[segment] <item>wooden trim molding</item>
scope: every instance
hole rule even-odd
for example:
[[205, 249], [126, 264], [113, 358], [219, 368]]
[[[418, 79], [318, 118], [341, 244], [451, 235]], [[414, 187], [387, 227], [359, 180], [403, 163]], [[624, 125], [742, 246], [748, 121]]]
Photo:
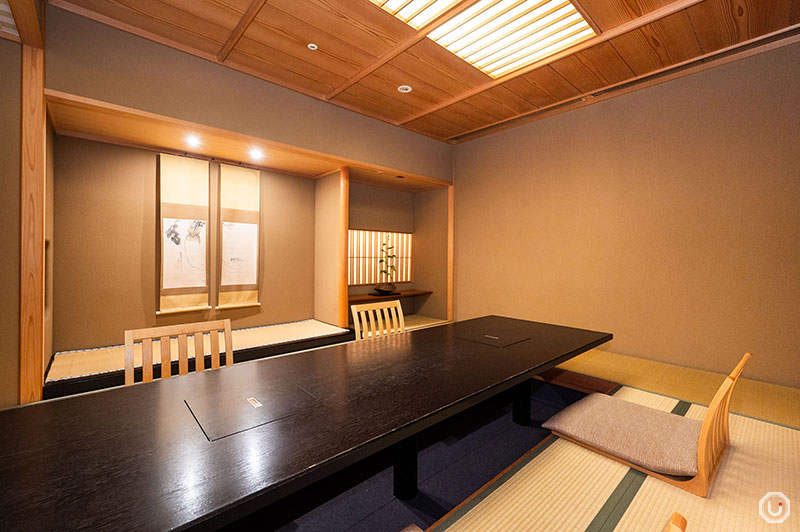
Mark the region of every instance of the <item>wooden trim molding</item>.
[[348, 246], [349, 212], [349, 194], [350, 172], [349, 167], [344, 166], [340, 168], [339, 221], [338, 258], [337, 273], [337, 326], [345, 328], [348, 326], [348, 310], [349, 306], [348, 297], [348, 270], [347, 266]]
[[479, 1], [480, 0], [465, 0], [453, 6], [423, 26], [413, 35], [402, 41], [385, 53], [379, 57], [372, 63], [345, 81], [325, 96], [325, 100], [330, 100], [396, 57], [404, 52], [420, 41], [427, 37], [427, 35], [446, 22]]
[[705, 0], [678, 0], [637, 18], [557, 53], [522, 68], [482, 84], [421, 111], [413, 114], [397, 122], [396, 125], [403, 125], [471, 97], [568, 56], [575, 54], [599, 44], [667, 17]]
[[22, 88], [21, 99], [22, 115], [21, 126], [20, 217], [21, 236], [20, 249], [20, 287], [19, 388], [19, 400], [21, 404], [41, 400], [44, 374], [44, 306], [45, 268], [44, 259], [45, 195], [46, 119], [44, 89], [44, 49], [22, 44]]
[[241, 19], [230, 35], [222, 48], [217, 55], [217, 59], [220, 63], [224, 62], [251, 24], [262, 8], [266, 4], [267, 0], [253, 0]]
[[19, 34], [20, 40], [23, 44], [40, 49], [44, 48], [44, 41], [41, 29], [41, 25], [34, 0], [9, 0], [9, 5]]

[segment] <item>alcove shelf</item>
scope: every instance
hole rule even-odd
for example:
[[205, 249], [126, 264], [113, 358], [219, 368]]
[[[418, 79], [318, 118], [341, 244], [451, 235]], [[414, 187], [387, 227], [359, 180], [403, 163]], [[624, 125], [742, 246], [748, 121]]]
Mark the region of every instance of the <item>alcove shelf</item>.
[[348, 304], [354, 304], [399, 299], [412, 297], [432, 294], [433, 290], [425, 290], [411, 289], [388, 295], [383, 296], [367, 294], [354, 294], [348, 296]]

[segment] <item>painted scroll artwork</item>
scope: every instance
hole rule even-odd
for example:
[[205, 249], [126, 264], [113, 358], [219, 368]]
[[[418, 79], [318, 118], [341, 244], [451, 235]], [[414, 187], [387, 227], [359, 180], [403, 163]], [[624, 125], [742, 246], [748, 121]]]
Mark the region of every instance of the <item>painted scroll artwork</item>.
[[221, 284], [225, 286], [256, 285], [258, 280], [257, 272], [258, 262], [258, 224], [231, 222], [222, 222], [222, 269]]
[[202, 220], [171, 218], [164, 217], [163, 222], [164, 237], [162, 241], [163, 280], [162, 285], [163, 289], [195, 287], [205, 287], [207, 283], [206, 266], [206, 222]]

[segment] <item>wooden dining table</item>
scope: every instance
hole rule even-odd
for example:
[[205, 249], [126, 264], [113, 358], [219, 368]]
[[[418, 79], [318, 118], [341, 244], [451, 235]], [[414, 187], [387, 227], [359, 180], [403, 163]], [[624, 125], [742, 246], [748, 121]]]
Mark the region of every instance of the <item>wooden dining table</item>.
[[416, 491], [416, 434], [480, 402], [513, 388], [515, 422], [530, 422], [530, 379], [543, 371], [612, 339], [612, 334], [497, 316], [487, 316], [387, 337], [344, 344], [238, 364], [231, 367], [12, 408], [0, 412], [0, 501], [0, 530], [122, 530], [213, 529], [232, 522], [381, 451], [397, 448], [395, 464], [395, 494], [404, 499]]

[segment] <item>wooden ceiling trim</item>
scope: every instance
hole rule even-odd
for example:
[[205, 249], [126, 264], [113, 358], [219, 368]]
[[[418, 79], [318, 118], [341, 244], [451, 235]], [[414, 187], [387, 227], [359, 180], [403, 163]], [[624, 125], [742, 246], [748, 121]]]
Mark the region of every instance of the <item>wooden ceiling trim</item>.
[[631, 21], [623, 24], [562, 51], [510, 73], [483, 84], [423, 111], [410, 116], [399, 122], [398, 125], [403, 125], [423, 116], [434, 112], [515, 78], [529, 73], [558, 60], [629, 32], [636, 30], [703, 1], [704, 0], [678, 0]]
[[217, 55], [217, 60], [221, 63], [225, 62], [231, 52], [268, 0], [253, 0], [247, 10], [238, 23]]
[[348, 88], [407, 50], [422, 40], [426, 38], [428, 34], [449, 20], [479, 1], [480, 0], [464, 0], [449, 9], [423, 26], [413, 35], [407, 38], [393, 48], [383, 54], [371, 64], [356, 74], [352, 76], [325, 96], [325, 100], [330, 100]]
[[0, 30], [0, 38], [10, 40], [15, 42], [20, 43], [22, 42], [19, 36], [19, 35], [5, 31], [1, 29]]
[[508, 119], [484, 126], [480, 128], [447, 138], [449, 142], [458, 143], [467, 141], [559, 114], [601, 101], [639, 90], [755, 55], [788, 45], [800, 43], [800, 22], [782, 29], [702, 55], [680, 63], [671, 65], [655, 71], [594, 91], [582, 94], [577, 97], [555, 103], [527, 113], [523, 113]]
[[583, 6], [582, 0], [571, 0], [572, 5], [574, 6], [577, 11], [581, 14], [582, 18], [586, 21], [596, 34], [602, 33], [602, 29], [598, 26], [591, 15], [586, 10]]
[[9, 4], [19, 36], [18, 40], [23, 44], [41, 49], [44, 47], [44, 41], [41, 29], [41, 25], [34, 0], [9, 0]]

